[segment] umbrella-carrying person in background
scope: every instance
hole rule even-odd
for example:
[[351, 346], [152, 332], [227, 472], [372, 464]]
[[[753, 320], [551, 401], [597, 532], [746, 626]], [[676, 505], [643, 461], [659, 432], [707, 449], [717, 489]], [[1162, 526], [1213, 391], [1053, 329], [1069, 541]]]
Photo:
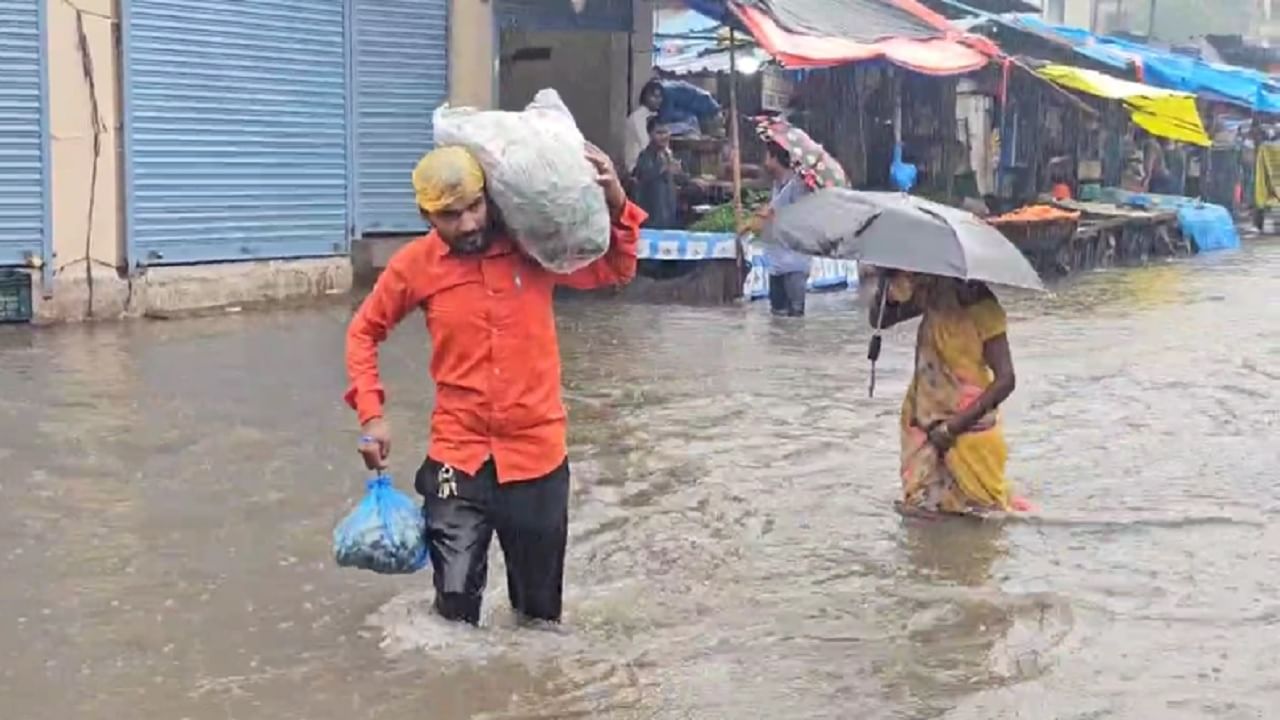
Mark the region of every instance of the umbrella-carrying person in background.
[[[757, 133], [766, 146], [765, 167], [773, 182], [770, 205], [763, 210], [757, 222], [763, 225], [778, 209], [790, 205], [814, 190], [829, 187], [844, 187], [846, 181], [843, 169], [822, 147], [801, 130], [778, 118], [760, 118], [757, 125]], [[807, 286], [812, 264], [810, 256], [777, 244], [766, 246], [764, 256], [769, 275], [769, 290], [772, 313], [779, 316], [800, 317], [805, 313]]]
[[902, 510], [908, 513], [965, 514], [1028, 508], [1022, 500], [1013, 501], [1005, 475], [1007, 452], [998, 409], [1015, 389], [1015, 373], [1008, 342], [1006, 315], [987, 283], [1042, 290], [1042, 283], [1026, 259], [999, 231], [969, 213], [903, 194], [824, 189], [779, 212], [767, 227], [763, 240], [815, 255], [852, 259], [878, 268], [881, 281], [870, 311], [874, 335], [869, 358], [876, 361], [882, 329], [920, 316], [912, 381], [901, 409]]

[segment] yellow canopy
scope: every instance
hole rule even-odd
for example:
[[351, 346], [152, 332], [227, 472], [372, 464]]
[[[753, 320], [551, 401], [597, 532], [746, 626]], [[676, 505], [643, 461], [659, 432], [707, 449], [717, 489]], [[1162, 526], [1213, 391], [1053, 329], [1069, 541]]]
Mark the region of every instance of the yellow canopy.
[[1063, 65], [1048, 65], [1036, 71], [1043, 77], [1063, 87], [1104, 98], [1120, 101], [1129, 112], [1133, 122], [1154, 135], [1205, 147], [1212, 145], [1200, 118], [1193, 94], [1159, 88], [1117, 78], [1096, 71]]

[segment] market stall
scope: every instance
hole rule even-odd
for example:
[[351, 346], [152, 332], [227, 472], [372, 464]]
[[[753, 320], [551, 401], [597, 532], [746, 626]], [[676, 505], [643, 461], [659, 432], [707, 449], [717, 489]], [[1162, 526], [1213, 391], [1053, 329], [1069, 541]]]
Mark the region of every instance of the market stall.
[[1169, 209], [1144, 209], [1113, 204], [1067, 200], [1023, 209], [988, 220], [1019, 248], [1039, 273], [1046, 278], [1061, 277], [1078, 272], [1119, 265], [1142, 264], [1159, 257], [1178, 257], [1194, 254], [1196, 248], [1180, 231], [1178, 213]]

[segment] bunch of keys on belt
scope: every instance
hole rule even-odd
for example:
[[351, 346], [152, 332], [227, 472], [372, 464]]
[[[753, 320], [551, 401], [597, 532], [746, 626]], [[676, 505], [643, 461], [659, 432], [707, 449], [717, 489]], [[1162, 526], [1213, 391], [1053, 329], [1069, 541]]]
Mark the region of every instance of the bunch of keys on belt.
[[445, 465], [438, 471], [438, 489], [437, 494], [440, 499], [447, 499], [457, 494], [457, 486], [455, 476], [455, 469], [451, 466]]

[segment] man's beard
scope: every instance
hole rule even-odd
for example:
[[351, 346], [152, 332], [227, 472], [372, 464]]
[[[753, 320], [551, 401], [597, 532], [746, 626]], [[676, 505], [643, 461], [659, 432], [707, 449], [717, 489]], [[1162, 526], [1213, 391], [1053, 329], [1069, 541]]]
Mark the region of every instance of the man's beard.
[[485, 230], [480, 230], [475, 232], [451, 239], [448, 243], [452, 251], [458, 254], [467, 255], [481, 254], [487, 250], [491, 243], [490, 233]]

